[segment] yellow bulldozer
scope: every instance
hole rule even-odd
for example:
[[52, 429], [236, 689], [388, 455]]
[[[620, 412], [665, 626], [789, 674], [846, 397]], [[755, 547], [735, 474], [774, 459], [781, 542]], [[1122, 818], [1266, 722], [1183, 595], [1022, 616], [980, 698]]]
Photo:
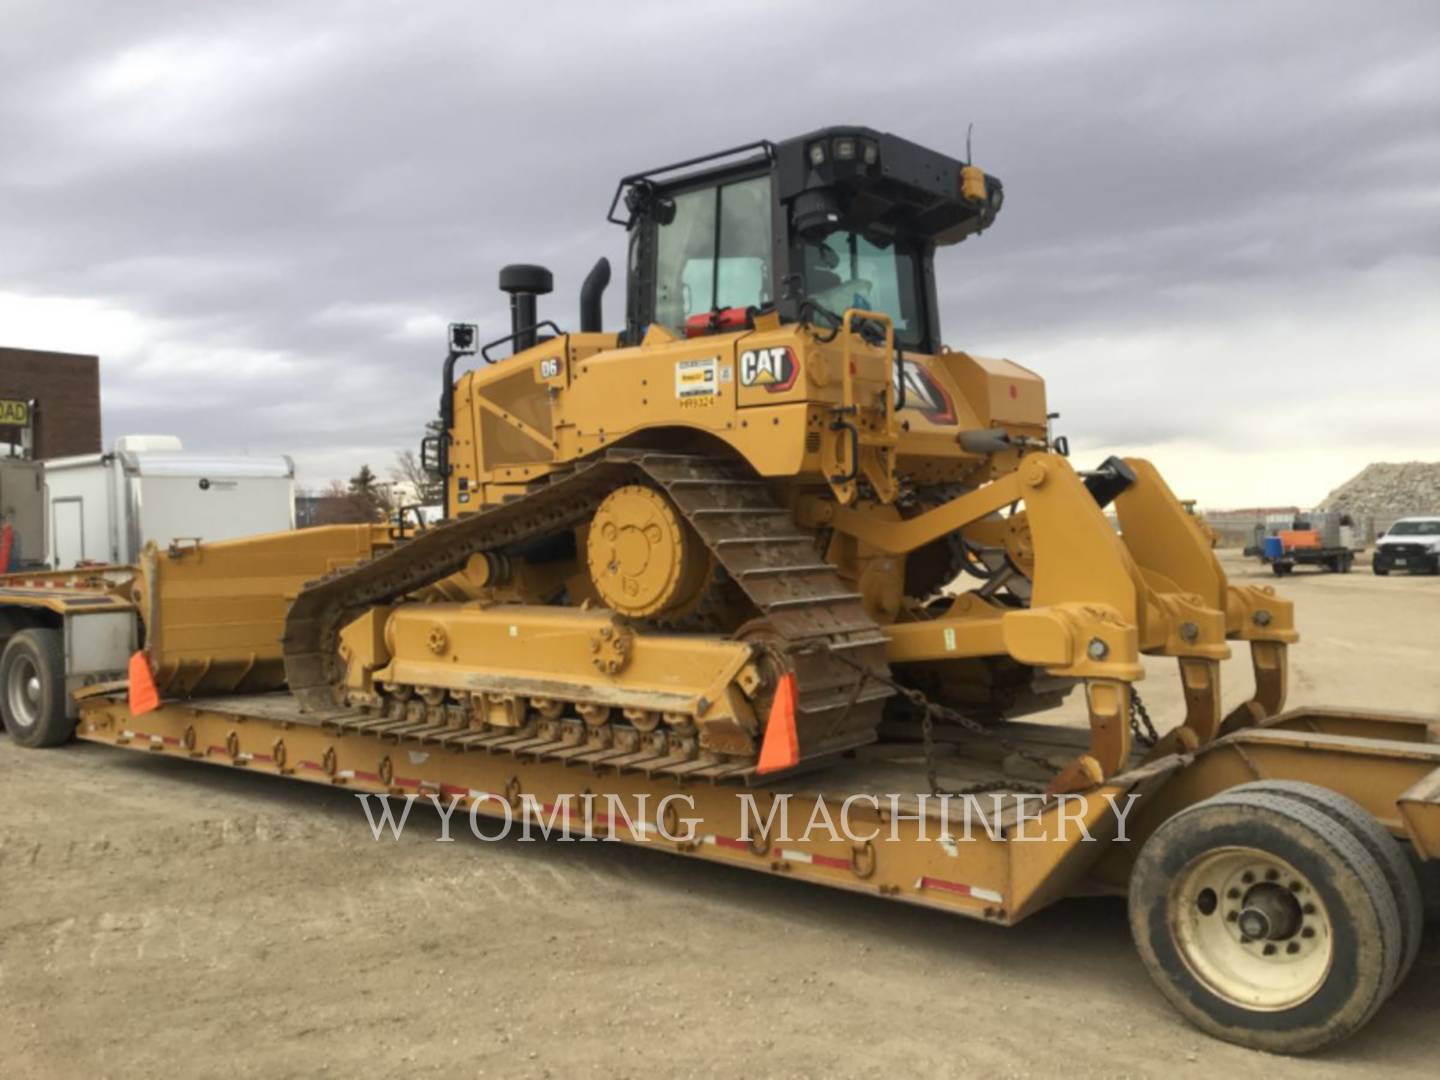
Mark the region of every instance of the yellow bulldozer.
[[[426, 442], [423, 457], [443, 482], [446, 523], [306, 589], [290, 610], [284, 642], [287, 683], [305, 705], [529, 734], [565, 754], [598, 746], [672, 774], [722, 780], [808, 767], [875, 740], [883, 723], [991, 723], [1048, 707], [1082, 685], [1092, 728], [1090, 747], [1051, 782], [1054, 792], [1088, 788], [1121, 769], [1145, 717], [1134, 690], [1142, 654], [1176, 657], [1188, 713], [1154, 753], [1195, 748], [1225, 729], [1275, 714], [1285, 695], [1285, 646], [1295, 639], [1290, 606], [1265, 589], [1231, 587], [1199, 526], [1146, 461], [1113, 459], [1078, 471], [1050, 429], [1043, 380], [1016, 363], [956, 351], [942, 342], [933, 255], [991, 226], [1003, 204], [1003, 185], [976, 166], [867, 127], [834, 127], [782, 142], [763, 141], [622, 178], [608, 216], [629, 233], [625, 328], [602, 330], [600, 301], [611, 271], [602, 259], [583, 283], [577, 331], [538, 317], [538, 298], [552, 291], [552, 274], [537, 265], [506, 266], [498, 284], [510, 296], [511, 332], [479, 349], [475, 326], [453, 325], [439, 408], [443, 434]], [[1252, 699], [1222, 717], [1218, 671], [1230, 638], [1251, 643], [1257, 683]], [[540, 654], [526, 644], [539, 626], [553, 645]], [[478, 351], [481, 365], [457, 375], [457, 364]]]
[[[623, 178], [608, 215], [629, 234], [624, 328], [602, 329], [603, 259], [584, 281], [576, 330], [539, 316], [552, 274], [529, 264], [501, 270], [512, 330], [482, 347], [475, 325], [452, 325], [436, 434], [421, 449], [444, 492], [441, 524], [333, 526], [215, 543], [148, 545], [138, 564], [0, 578], [0, 714], [15, 744], [40, 748], [78, 738], [388, 797], [467, 807], [471, 826], [537, 814], [565, 829], [1009, 925], [1071, 894], [1129, 893], [1131, 927], [1146, 967], [1176, 1009], [1208, 1033], [1270, 1051], [1311, 1051], [1357, 1030], [1404, 980], [1420, 950], [1425, 881], [1440, 869], [1440, 742], [1425, 717], [1313, 707], [1283, 711], [1293, 610], [1269, 588], [1231, 586], [1201, 525], [1146, 461], [1112, 459], [1074, 468], [1035, 373], [942, 343], [934, 252], [988, 228], [1002, 207], [1003, 186], [974, 165], [864, 127], [834, 127], [782, 142], [759, 142]], [[1185, 713], [1156, 732], [1135, 690], [1145, 655], [1175, 658]], [[1225, 714], [1218, 673], [1233, 641], [1249, 643], [1255, 687]], [[1026, 720], [1074, 692], [1084, 697], [1090, 731]], [[786, 831], [785, 807], [798, 822], [859, 820], [859, 829]]]

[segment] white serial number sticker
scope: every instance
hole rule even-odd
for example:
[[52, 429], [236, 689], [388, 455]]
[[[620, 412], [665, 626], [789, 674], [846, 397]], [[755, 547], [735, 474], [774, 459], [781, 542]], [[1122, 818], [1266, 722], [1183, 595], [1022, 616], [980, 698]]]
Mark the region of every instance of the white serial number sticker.
[[675, 370], [676, 396], [682, 407], [695, 407], [712, 405], [719, 394], [719, 357], [677, 361]]

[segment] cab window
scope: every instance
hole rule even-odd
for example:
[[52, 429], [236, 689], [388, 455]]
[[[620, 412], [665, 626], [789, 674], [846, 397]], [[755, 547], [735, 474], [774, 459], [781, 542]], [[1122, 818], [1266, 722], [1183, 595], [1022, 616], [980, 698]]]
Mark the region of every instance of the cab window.
[[730, 307], [760, 306], [772, 302], [770, 179], [768, 175], [673, 196], [675, 210], [672, 220], [658, 227], [655, 321], [680, 332], [689, 316]]
[[805, 244], [804, 265], [809, 298], [839, 316], [849, 307], [882, 312], [891, 316], [897, 340], [904, 345], [916, 348], [924, 337], [924, 324], [919, 297], [920, 281], [916, 260], [911, 252], [893, 241], [881, 243], [851, 231], [836, 230], [818, 239], [808, 239]]

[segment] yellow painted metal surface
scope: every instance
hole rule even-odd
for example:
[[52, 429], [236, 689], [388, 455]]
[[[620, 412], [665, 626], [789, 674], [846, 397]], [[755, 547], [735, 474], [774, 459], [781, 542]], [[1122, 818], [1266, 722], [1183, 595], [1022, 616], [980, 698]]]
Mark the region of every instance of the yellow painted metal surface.
[[[893, 401], [894, 350], [847, 333], [827, 342], [806, 327], [765, 322], [752, 331], [685, 339], [654, 326], [642, 344], [617, 349], [614, 335], [572, 333], [542, 343], [510, 359], [466, 373], [457, 380], [451, 499], [457, 510], [478, 509], [492, 501], [489, 486], [538, 479], [564, 464], [610, 446], [671, 431], [713, 440], [753, 464], [762, 475], [790, 478], [811, 474], [817, 481], [848, 467], [849, 438], [829, 428], [828, 411], [858, 405], [857, 419], [870, 438], [896, 441], [894, 468], [937, 480], [946, 471], [964, 474], [981, 464], [982, 456], [961, 449], [955, 433], [998, 425], [1033, 438], [1043, 438], [1046, 424], [1043, 381], [1017, 364], [953, 353], [930, 357], [906, 352], [912, 408], [904, 413], [908, 428], [901, 435], [871, 396]], [[883, 314], [850, 311], [846, 318], [889, 322]]]
[[507, 703], [502, 726], [530, 729], [543, 719], [558, 720], [564, 711], [578, 712], [588, 727], [611, 734], [607, 721], [623, 717], [641, 731], [653, 730], [660, 722], [715, 755], [751, 755], [759, 725], [749, 693], [758, 687], [750, 645], [713, 636], [637, 632], [610, 613], [553, 606], [432, 603], [370, 610], [345, 629], [341, 643], [352, 704], [382, 709], [380, 690], [417, 686], [428, 699], [416, 703], [423, 719], [427, 702], [435, 715], [453, 719], [457, 726], [479, 731], [496, 722], [487, 709], [501, 698]]
[[[496, 835], [507, 817], [519, 823], [527, 813], [573, 832], [923, 906], [1008, 926], [1084, 886], [1090, 867], [1111, 848], [1136, 808], [1129, 796], [1137, 784], [1153, 785], [1164, 772], [1140, 772], [1081, 799], [995, 793], [942, 802], [909, 791], [889, 792], [876, 788], [836, 793], [795, 781], [787, 787], [726, 787], [527, 759], [523, 752], [463, 750], [448, 744], [444, 727], [424, 736], [385, 737], [302, 722], [278, 695], [167, 704], [154, 713], [134, 718], [119, 700], [96, 698], [85, 701], [78, 734], [86, 740], [330, 785], [352, 792], [438, 799], [441, 807], [456, 806], [455, 829], [468, 829], [471, 813], [484, 835]], [[368, 827], [357, 809], [356, 828]]]
[[[1245, 782], [1270, 779], [1296, 780], [1317, 785], [1353, 799], [1394, 835], [1411, 840], [1421, 858], [1440, 858], [1440, 817], [1436, 803], [1440, 792], [1440, 721], [1411, 715], [1357, 710], [1298, 708], [1218, 739], [1184, 758], [1172, 754], [1153, 763], [1158, 767], [1183, 762], [1135, 815], [1132, 825], [1141, 841], [1170, 816], [1195, 803]], [[1135, 848], [1110, 852], [1096, 873], [1109, 884], [1124, 883]]]
[[361, 561], [389, 542], [383, 529], [367, 525], [337, 525], [161, 550], [152, 544], [146, 546], [137, 575], [137, 600], [146, 629], [145, 649], [161, 691], [175, 695], [275, 689], [284, 685], [281, 640], [287, 608], [304, 583]]

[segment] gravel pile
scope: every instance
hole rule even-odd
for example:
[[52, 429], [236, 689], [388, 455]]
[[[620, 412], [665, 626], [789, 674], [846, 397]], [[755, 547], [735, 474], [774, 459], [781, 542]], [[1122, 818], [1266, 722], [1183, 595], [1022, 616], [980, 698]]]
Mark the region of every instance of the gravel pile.
[[1409, 516], [1440, 515], [1440, 462], [1408, 462], [1404, 463], [1372, 463], [1351, 479], [1330, 493], [1322, 503], [1321, 508], [1345, 511], [1359, 518], [1386, 520]]

